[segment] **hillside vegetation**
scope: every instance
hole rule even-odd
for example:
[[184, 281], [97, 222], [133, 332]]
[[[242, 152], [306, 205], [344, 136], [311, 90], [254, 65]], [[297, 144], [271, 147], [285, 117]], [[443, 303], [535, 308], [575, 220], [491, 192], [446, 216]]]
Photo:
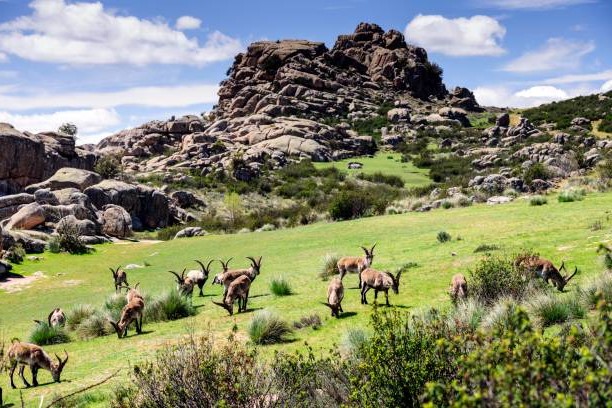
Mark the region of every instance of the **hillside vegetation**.
[[[222, 288], [210, 285], [211, 277], [205, 287], [205, 297], [192, 297], [198, 315], [173, 321], [154, 323], [144, 320], [144, 334], [136, 336], [132, 330], [127, 338], [119, 340], [114, 334], [84, 341], [71, 334], [71, 343], [45, 347], [50, 352], [69, 351], [70, 359], [60, 383], [21, 391], [28, 407], [38, 404], [40, 397], [67, 393], [96, 382], [120, 368], [120, 376], [95, 391], [88, 404], [106, 406], [110, 391], [127, 376], [131, 365], [153, 357], [156, 350], [192, 335], [210, 334], [221, 341], [233, 330], [239, 343], [247, 341], [247, 330], [254, 312], [270, 309], [287, 322], [296, 322], [315, 314], [321, 319], [321, 327], [297, 329], [282, 343], [259, 348], [264, 357], [271, 358], [274, 351], [304, 350], [305, 342], [316, 350], [332, 349], [353, 328], [367, 329], [373, 307], [360, 304], [356, 276], [350, 273], [345, 279], [344, 314], [341, 319], [329, 318], [329, 309], [319, 303], [325, 301], [327, 284], [318, 277], [325, 254], [360, 255], [359, 245], [377, 244], [374, 267], [393, 271], [409, 262], [414, 266], [403, 273], [398, 296], [390, 292], [391, 304], [399, 310], [414, 311], [429, 306], [445, 308], [449, 305], [448, 286], [451, 276], [458, 272], [466, 273], [484, 255], [473, 252], [484, 244], [510, 252], [529, 247], [558, 264], [563, 259], [568, 267], [579, 266], [581, 272], [568, 286], [568, 293], [555, 295], [565, 299], [575, 295], [577, 286], [603, 270], [595, 253], [598, 243], [612, 240], [610, 214], [612, 193], [592, 193], [581, 201], [563, 203], [551, 197], [547, 205], [532, 207], [526, 199], [502, 206], [476, 206], [439, 211], [367, 218], [353, 221], [317, 224], [292, 229], [235, 235], [216, 235], [161, 243], [147, 242], [98, 246], [94, 254], [77, 256], [45, 253], [41, 261], [27, 261], [15, 268], [15, 272], [35, 279], [25, 286], [13, 286], [7, 291], [0, 292], [0, 307], [9, 313], [2, 313], [2, 334], [6, 340], [16, 337], [25, 340], [33, 326], [32, 319], [43, 319], [57, 305], [69, 310], [80, 303], [100, 307], [113, 291], [112, 280], [108, 267], [131, 264], [142, 266], [128, 271], [130, 283], [140, 282], [140, 287], [147, 295], [155, 297], [175, 286], [174, 278], [166, 271], [197, 267], [193, 259], [226, 259], [234, 256], [233, 266], [246, 266], [245, 256], [263, 256], [262, 273], [253, 284], [247, 313], [228, 316], [226, 311], [212, 304], [210, 300], [220, 301]], [[281, 277], [292, 288], [290, 296], [271, 296], [270, 282]], [[18, 391], [5, 390], [8, 401], [15, 403], [20, 400]], [[449, 242], [439, 243], [436, 237], [440, 231], [447, 231], [452, 238]], [[51, 381], [48, 372], [39, 372], [41, 384]], [[218, 263], [213, 266], [213, 274], [221, 270]], [[591, 228], [597, 222], [601, 228]]]

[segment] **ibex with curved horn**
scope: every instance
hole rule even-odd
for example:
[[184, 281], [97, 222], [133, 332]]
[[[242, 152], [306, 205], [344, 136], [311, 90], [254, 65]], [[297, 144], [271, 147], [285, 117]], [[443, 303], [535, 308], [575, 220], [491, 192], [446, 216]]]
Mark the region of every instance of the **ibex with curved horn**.
[[167, 272], [174, 274], [177, 280], [177, 287], [180, 293], [185, 296], [191, 297], [195, 283], [191, 278], [185, 276], [186, 270], [185, 268], [180, 275], [173, 271], [169, 271]]
[[111, 271], [113, 276], [115, 288], [116, 293], [121, 290], [121, 285], [129, 286], [129, 283], [127, 281], [127, 275], [125, 271], [120, 267], [122, 266], [118, 266], [116, 269], [110, 268], [109, 268]]
[[260, 274], [262, 257], [260, 256], [258, 260], [252, 257], [245, 257], [251, 261], [251, 266], [248, 268], [231, 270], [227, 269], [227, 264], [229, 263], [229, 259], [225, 264], [221, 261], [224, 266], [224, 272], [216, 275], [214, 279], [213, 284], [221, 284], [225, 286], [224, 295], [224, 299], [228, 293], [229, 286], [233, 281], [239, 277], [244, 275], [248, 276], [250, 281], [254, 281], [256, 277]]
[[340, 313], [344, 313], [341, 305], [344, 295], [344, 289], [343, 285], [342, 280], [335, 276], [331, 281], [328, 287], [327, 298], [327, 303], [322, 303], [331, 309], [331, 315], [338, 318]]
[[374, 249], [377, 244], [375, 243], [369, 251], [366, 247], [361, 246], [366, 255], [359, 257], [349, 256], [340, 258], [337, 263], [337, 267], [339, 271], [341, 281], [343, 279], [347, 272], [357, 273], [359, 277], [359, 288], [362, 288], [361, 272], [372, 265], [374, 256]]
[[229, 312], [230, 316], [233, 315], [233, 306], [235, 301], [238, 300], [238, 313], [246, 311], [251, 282], [252, 282], [248, 275], [241, 275], [232, 281], [227, 287], [226, 293], [224, 294], [223, 303], [213, 301], [213, 303], [224, 308]]
[[215, 260], [210, 260], [206, 266], [198, 260], [193, 260], [200, 265], [201, 269], [199, 270], [189, 270], [187, 273], [187, 278], [194, 282], [194, 284], [198, 286], [199, 290], [199, 297], [205, 296], [203, 294], [203, 289], [204, 285], [208, 278], [210, 273], [210, 266]]
[[560, 272], [562, 270], [567, 271], [563, 261], [561, 265], [558, 269], [554, 266], [552, 262], [543, 258], [534, 256], [524, 258], [516, 260], [516, 266], [524, 268], [540, 277], [548, 284], [551, 279], [553, 284], [557, 289], [558, 291], [563, 292], [565, 287], [571, 279], [575, 276], [578, 271], [577, 266], [571, 275], [562, 276]]
[[402, 271], [401, 270], [394, 276], [388, 272], [378, 271], [371, 268], [368, 268], [361, 272], [362, 287], [361, 290], [361, 304], [368, 304], [366, 296], [369, 289], [374, 289], [375, 293], [375, 301], [377, 298], [378, 292], [382, 290], [385, 294], [386, 300], [386, 305], [389, 306], [388, 291], [391, 288], [395, 294], [399, 294], [399, 284]]
[[128, 303], [123, 307], [120, 319], [118, 323], [111, 320], [107, 319], [115, 330], [119, 338], [126, 337], [127, 335], [128, 326], [135, 321], [136, 331], [139, 335], [142, 331], [142, 319], [144, 308], [144, 299], [137, 288], [138, 284], [133, 288], [128, 288], [127, 299]]
[[37, 376], [38, 370], [42, 368], [51, 372], [52, 377], [55, 382], [60, 382], [60, 376], [62, 371], [68, 360], [68, 354], [64, 349], [66, 357], [63, 361], [56, 353], [57, 362], [53, 361], [51, 357], [38, 345], [22, 342], [14, 338], [7, 354], [10, 366], [10, 379], [12, 388], [16, 388], [13, 379], [13, 375], [17, 365], [20, 365], [19, 374], [26, 387], [31, 386], [25, 378], [24, 373], [25, 366], [29, 365], [32, 375], [32, 382], [33, 386], [38, 386]]

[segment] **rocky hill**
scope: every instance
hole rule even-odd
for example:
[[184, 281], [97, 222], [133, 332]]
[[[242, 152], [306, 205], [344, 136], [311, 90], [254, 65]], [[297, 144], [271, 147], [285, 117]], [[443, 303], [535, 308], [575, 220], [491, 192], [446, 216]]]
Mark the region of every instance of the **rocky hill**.
[[[377, 148], [371, 135], [361, 135], [353, 129], [354, 122], [371, 120], [387, 113], [394, 122], [410, 123], [410, 115], [441, 122], [465, 118], [466, 110], [479, 110], [473, 94], [463, 87], [449, 93], [442, 82], [442, 70], [428, 59], [424, 49], [407, 44], [402, 34], [395, 30], [384, 31], [379, 25], [360, 23], [353, 34], [339, 36], [333, 48], [329, 49], [322, 43], [302, 40], [262, 41], [251, 44], [245, 53], [237, 55], [219, 91], [219, 103], [206, 118], [191, 116], [165, 121], [156, 121], [110, 136], [97, 145], [100, 154], [120, 154], [127, 169], [134, 172], [156, 172], [168, 170], [201, 170], [205, 173], [230, 171], [236, 179], [247, 180], [257, 176], [264, 165], [275, 167], [282, 166], [293, 158], [308, 157], [315, 161], [326, 161], [371, 153]], [[441, 108], [446, 117], [437, 115]]]

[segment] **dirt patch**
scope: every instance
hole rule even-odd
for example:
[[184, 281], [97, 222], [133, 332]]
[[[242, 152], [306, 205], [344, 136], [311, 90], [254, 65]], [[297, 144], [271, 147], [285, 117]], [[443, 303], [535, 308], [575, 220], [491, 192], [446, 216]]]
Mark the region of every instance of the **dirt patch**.
[[62, 285], [66, 287], [75, 286], [79, 285], [84, 281], [80, 280], [67, 280], [62, 282]]
[[14, 274], [10, 274], [6, 279], [7, 280], [0, 281], [0, 289], [5, 291], [9, 293], [18, 292], [23, 290], [30, 286], [32, 283], [41, 278], [46, 278], [47, 276], [43, 272], [39, 271], [31, 275], [26, 277], [19, 275]]
[[122, 240], [124, 241], [115, 242], [116, 245], [126, 245], [135, 244], [148, 245], [157, 244], [165, 241], [157, 240], [142, 240], [136, 241]]

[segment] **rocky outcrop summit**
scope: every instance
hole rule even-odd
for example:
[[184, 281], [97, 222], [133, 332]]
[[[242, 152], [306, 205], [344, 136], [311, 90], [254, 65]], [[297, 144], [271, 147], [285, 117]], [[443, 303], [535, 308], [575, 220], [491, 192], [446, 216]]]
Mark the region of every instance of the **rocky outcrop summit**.
[[69, 167], [92, 170], [96, 160], [96, 154], [82, 149], [75, 146], [75, 139], [71, 136], [53, 132], [47, 132], [36, 134], [19, 131], [9, 124], [0, 123], [0, 196], [20, 192], [28, 185], [40, 182], [50, 177], [60, 168]]
[[[130, 172], [159, 172], [169, 170], [199, 170], [205, 173], [230, 172], [236, 179], [247, 180], [257, 176], [264, 165], [274, 168], [284, 166], [289, 160], [307, 157], [315, 161], [326, 161], [373, 153], [377, 148], [371, 135], [360, 135], [351, 129], [350, 122], [378, 117], [382, 105], [396, 105], [391, 121], [397, 120], [397, 126], [410, 126], [410, 116], [414, 113], [423, 124], [430, 120], [445, 124], [465, 124], [465, 110], [479, 109], [472, 93], [464, 88], [458, 88], [449, 94], [442, 82], [441, 69], [429, 61], [425, 49], [407, 44], [402, 34], [395, 30], [385, 31], [376, 24], [360, 23], [353, 34], [339, 36], [331, 50], [324, 43], [302, 40], [261, 41], [251, 44], [244, 53], [237, 55], [219, 91], [219, 103], [207, 117], [188, 116], [162, 121], [153, 121], [108, 137], [97, 145], [99, 154], [119, 154], [125, 167]], [[446, 107], [448, 116], [429, 115]]]

